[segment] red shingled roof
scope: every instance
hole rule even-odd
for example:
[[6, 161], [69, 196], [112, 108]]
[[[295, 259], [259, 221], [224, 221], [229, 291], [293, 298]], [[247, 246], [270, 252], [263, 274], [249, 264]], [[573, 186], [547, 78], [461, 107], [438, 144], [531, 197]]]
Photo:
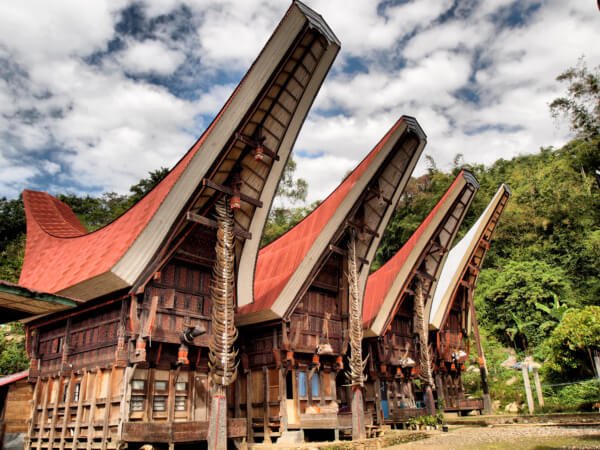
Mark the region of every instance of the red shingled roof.
[[400, 118], [376, 146], [346, 178], [320, 205], [298, 224], [259, 252], [256, 269], [254, 289], [254, 302], [240, 308], [239, 314], [246, 314], [270, 309], [277, 298], [316, 240], [323, 228], [332, 218], [340, 205], [393, 133], [400, 125], [405, 118]]
[[363, 306], [363, 324], [368, 328], [382, 307], [386, 295], [391, 288], [396, 277], [407, 259], [413, 250], [416, 244], [427, 229], [429, 225], [448, 197], [460, 182], [463, 172], [461, 171], [452, 184], [445, 193], [432, 210], [415, 231], [408, 240], [392, 258], [376, 271], [369, 276], [365, 292]]
[[23, 192], [23, 197], [27, 223], [27, 235], [25, 256], [19, 282], [21, 286], [45, 292], [55, 293], [88, 279], [109, 271], [124, 254], [151, 219], [164, 199], [204, 140], [210, 128], [158, 185], [129, 210], [113, 222], [95, 232], [87, 233], [72, 211], [66, 204], [46, 193], [27, 190]]
[[[88, 233], [68, 206], [47, 193], [25, 190], [23, 194], [27, 223], [27, 235], [25, 256], [19, 282], [22, 287], [49, 293], [57, 293], [109, 272], [126, 253], [152, 219], [167, 196], [184, 172], [189, 163], [198, 152], [256, 64], [259, 58], [256, 59], [209, 127], [162, 181], [136, 204], [113, 222], [98, 230]], [[296, 3], [292, 2], [284, 17], [288, 15]], [[308, 8], [301, 6], [302, 13], [307, 14]], [[265, 49], [274, 37], [275, 31], [265, 46]], [[282, 19], [276, 30], [281, 26]]]

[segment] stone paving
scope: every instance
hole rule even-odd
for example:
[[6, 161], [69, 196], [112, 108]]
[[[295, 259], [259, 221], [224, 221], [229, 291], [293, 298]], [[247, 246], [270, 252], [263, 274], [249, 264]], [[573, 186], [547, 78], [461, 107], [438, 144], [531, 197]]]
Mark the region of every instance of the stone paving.
[[[472, 427], [463, 426], [451, 427], [449, 432], [444, 433], [440, 431], [428, 432], [430, 436], [426, 439], [415, 442], [403, 444], [387, 448], [398, 450], [408, 450], [417, 449], [421, 450], [440, 449], [448, 450], [457, 449], [478, 449], [482, 448], [491, 449], [537, 449], [542, 450], [564, 448], [591, 449], [600, 449], [600, 426], [582, 427], [548, 426], [538, 425], [510, 425], [506, 426]], [[578, 438], [582, 444], [564, 446], [560, 441], [569, 438]]]

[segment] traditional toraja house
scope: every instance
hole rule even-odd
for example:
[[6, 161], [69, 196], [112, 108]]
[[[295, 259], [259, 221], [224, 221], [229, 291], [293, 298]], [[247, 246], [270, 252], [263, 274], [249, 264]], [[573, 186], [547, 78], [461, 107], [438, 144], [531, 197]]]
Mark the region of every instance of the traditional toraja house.
[[[402, 117], [360, 164], [329, 197], [301, 222], [278, 239], [260, 251], [257, 266], [253, 303], [240, 308], [236, 318], [242, 338], [240, 343], [241, 363], [244, 375], [234, 407], [246, 413], [250, 438], [267, 441], [290, 430], [330, 429], [338, 436], [340, 429], [353, 428], [353, 437], [364, 436], [364, 426], [362, 393], [363, 375], [360, 342], [362, 331], [360, 316], [362, 295], [372, 259], [381, 236], [425, 145], [425, 136], [415, 119]], [[351, 375], [349, 381], [343, 370], [348, 355]], [[355, 408], [352, 415], [347, 414], [354, 397]]]
[[[368, 365], [371, 382], [367, 390], [367, 403], [374, 406], [378, 423], [403, 423], [409, 416], [436, 412], [432, 393], [433, 381], [428, 341], [428, 319], [432, 296], [449, 248], [480, 185], [469, 171], [462, 170], [441, 199], [405, 244], [386, 264], [369, 276], [365, 294], [363, 317], [365, 329], [365, 348], [371, 357]], [[420, 381], [421, 391], [426, 408], [424, 411], [416, 393], [416, 378]]]
[[27, 381], [28, 371], [24, 371], [0, 378], [0, 447], [4, 450], [19, 450], [23, 448], [23, 444], [27, 428], [27, 420], [29, 419], [30, 407], [33, 389], [32, 385]]
[[27, 323], [27, 343], [31, 364], [29, 379], [35, 386], [30, 424], [25, 445], [27, 449], [114, 449], [148, 443], [172, 448], [208, 440], [211, 448], [226, 448], [225, 437], [240, 438], [246, 437], [246, 419], [226, 418], [226, 389], [236, 378], [235, 353], [232, 346], [237, 334], [233, 321], [234, 296], [241, 303], [249, 303], [259, 240], [275, 190], [298, 132], [340, 44], [322, 18], [299, 2], [293, 2], [277, 29], [210, 127], [169, 173], [154, 189], [122, 216], [101, 229], [88, 233], [66, 205], [44, 192], [23, 192], [27, 221], [27, 243], [20, 285], [30, 291], [47, 292], [82, 303], [72, 309], [37, 318]]
[[[473, 300], [473, 295], [479, 273], [485, 256], [489, 248], [494, 231], [511, 194], [508, 186], [502, 184], [480, 217], [461, 240], [450, 252], [443, 268], [434, 294], [430, 316], [430, 338], [434, 346], [433, 357], [438, 400], [442, 401], [446, 411], [460, 411], [481, 410], [491, 413], [491, 404], [487, 379], [487, 368], [479, 333]], [[478, 357], [483, 399], [465, 399], [461, 377], [469, 352], [469, 339], [472, 328]]]

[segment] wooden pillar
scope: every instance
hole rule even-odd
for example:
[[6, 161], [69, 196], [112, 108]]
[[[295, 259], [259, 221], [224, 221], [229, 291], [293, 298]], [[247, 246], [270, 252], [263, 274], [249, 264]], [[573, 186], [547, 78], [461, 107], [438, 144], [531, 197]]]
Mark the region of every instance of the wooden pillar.
[[33, 433], [37, 424], [39, 420], [39, 415], [37, 411], [38, 403], [40, 395], [40, 390], [43, 394], [43, 389], [39, 389], [42, 384], [41, 380], [38, 378], [36, 382], [33, 394], [33, 398], [30, 417], [29, 422], [27, 435], [25, 437], [24, 446], [24, 450], [31, 450], [31, 441], [33, 437]]
[[64, 407], [64, 412], [59, 448], [61, 450], [63, 450], [65, 446], [65, 440], [67, 429], [67, 425], [69, 421], [70, 412], [70, 408], [72, 400], [72, 396], [74, 391], [74, 380], [75, 378], [74, 373], [71, 373], [68, 383], [65, 388], [67, 391], [65, 396]]
[[[105, 402], [104, 413], [104, 418], [102, 431], [102, 435], [101, 450], [106, 450], [107, 446], [109, 427], [110, 416], [112, 404], [112, 389], [113, 381], [115, 377], [115, 368], [113, 367], [110, 372], [108, 388]], [[103, 376], [105, 372], [101, 372]]]
[[83, 410], [83, 403], [84, 399], [87, 394], [87, 372], [84, 368], [82, 374], [80, 383], [79, 396], [77, 403], [76, 417], [75, 422], [75, 428], [73, 434], [73, 447], [74, 449], [78, 448], [78, 441], [80, 433], [81, 425]]
[[381, 394], [381, 383], [379, 377], [374, 378], [374, 391], [375, 389], [374, 395], [376, 415], [377, 419], [378, 425], [384, 425], [385, 421], [382, 408], [381, 401], [382, 401]]
[[391, 380], [387, 380], [386, 385], [388, 405], [388, 413], [390, 418], [391, 418], [393, 422], [396, 416], [397, 402], [397, 396], [396, 383], [393, 377]]
[[[48, 406], [48, 401], [51, 394], [51, 378], [46, 378], [42, 391], [43, 400], [42, 401], [42, 410], [40, 416], [41, 418], [39, 422], [38, 432], [37, 435], [36, 450], [41, 450], [43, 429], [47, 420]], [[38, 378], [38, 382], [44, 382], [41, 378]]]
[[100, 371], [97, 367], [94, 373], [93, 380], [91, 401], [90, 405], [87, 425], [86, 430], [87, 439], [86, 448], [88, 450], [92, 450], [92, 445], [94, 433], [94, 419], [96, 406], [96, 402], [98, 395], [98, 375]]
[[130, 407], [130, 391], [131, 381], [135, 373], [138, 364], [134, 364], [133, 366], [127, 367], [124, 370], [122, 386], [121, 393], [119, 418], [117, 434], [120, 441], [122, 438], [122, 428], [124, 423], [129, 421]]
[[542, 408], [544, 407], [544, 401], [541, 384], [538, 369], [534, 367], [533, 371], [535, 388], [536, 388], [536, 393], [538, 401], [538, 405]]
[[533, 398], [527, 364], [523, 364], [521, 369], [523, 378], [529, 413], [532, 414], [534, 413], [534, 405]]
[[280, 431], [288, 431], [287, 403], [287, 386], [286, 379], [287, 371], [283, 366], [279, 368], [278, 367], [279, 381], [280, 411]]
[[483, 348], [479, 331], [478, 324], [473, 297], [473, 289], [469, 288], [468, 291], [468, 300], [470, 308], [472, 326], [475, 338], [477, 350], [481, 382], [482, 389], [483, 405], [484, 403], [483, 412], [485, 414], [491, 414], [492, 412], [491, 398], [487, 376], [487, 366]]
[[54, 441], [55, 437], [57, 420], [58, 412], [58, 405], [61, 401], [60, 397], [63, 383], [63, 375], [61, 375], [56, 379], [58, 384], [56, 392], [56, 398], [53, 407], [53, 413], [50, 427], [48, 449], [50, 450], [54, 448]]
[[263, 442], [266, 443], [271, 443], [270, 431], [269, 422], [269, 405], [270, 401], [269, 390], [269, 371], [267, 367], [263, 366], [264, 393], [264, 397], [263, 422], [263, 431], [264, 435]]
[[438, 371], [436, 371], [435, 378], [435, 382], [438, 399], [440, 403], [444, 404], [445, 400], [443, 384], [442, 379]]
[[246, 374], [246, 408], [247, 424], [248, 442], [253, 443], [254, 441], [252, 424], [253, 420], [252, 393], [252, 372], [249, 368]]

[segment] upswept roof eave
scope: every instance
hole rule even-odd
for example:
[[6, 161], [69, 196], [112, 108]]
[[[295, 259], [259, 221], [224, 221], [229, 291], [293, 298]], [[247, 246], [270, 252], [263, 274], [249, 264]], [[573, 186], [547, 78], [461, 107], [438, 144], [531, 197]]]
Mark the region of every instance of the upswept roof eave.
[[[102, 262], [97, 268], [86, 275], [62, 284], [53, 285], [53, 291], [62, 291], [75, 287], [103, 274], [113, 273], [115, 277], [120, 278], [123, 282], [132, 284], [136, 277], [124, 261], [130, 262], [131, 249], [139, 242], [141, 236], [156, 219], [157, 215], [169, 198], [173, 197], [173, 192], [180, 181], [189, 171], [189, 167], [199, 153], [201, 147], [232, 102], [259, 61], [274, 38], [292, 9], [296, 4], [292, 3], [258, 56], [218, 114], [200, 137], [169, 172], [166, 177], [126, 212], [105, 226], [90, 233], [69, 237], [68, 240], [77, 240], [79, 249], [75, 253], [81, 254], [83, 248], [89, 251], [80, 256], [87, 260], [97, 258], [88, 258], [90, 249], [81, 244], [100, 236], [97, 240], [112, 241], [121, 241], [121, 236], [109, 239], [104, 236], [115, 233], [115, 229], [124, 228], [129, 232], [126, 243], [109, 255], [103, 255]], [[46, 233], [43, 239], [39, 233], [35, 242], [38, 247], [30, 246], [25, 256], [25, 272], [21, 277], [26, 285], [36, 288], [43, 287], [35, 283], [35, 277], [27, 276], [28, 260], [38, 259], [35, 254], [44, 251], [44, 243], [39, 240], [48, 240], [56, 247], [67, 238], [57, 238]], [[160, 228], [161, 234], [154, 239], [153, 244], [162, 242], [176, 218], [177, 213], [165, 219], [161, 217], [161, 224], [154, 228]], [[152, 255], [136, 256], [138, 261], [142, 259], [148, 260], [154, 253], [156, 249], [152, 248], [147, 251]], [[131, 224], [126, 222], [134, 222], [132, 230]], [[128, 226], [120, 227], [125, 222]], [[43, 227], [39, 227], [39, 231], [43, 231]], [[187, 199], [180, 203], [185, 204]]]
[[451, 300], [454, 296], [459, 282], [464, 276], [466, 270], [479, 243], [504, 197], [510, 198], [511, 194], [511, 190], [504, 182], [498, 189], [478, 219], [461, 240], [450, 250], [446, 263], [443, 267], [438, 284], [434, 293], [430, 315], [430, 326], [437, 330], [441, 329], [443, 317], [446, 316], [446, 312], [451, 305]]
[[432, 235], [466, 185], [471, 185], [478, 189], [479, 184], [472, 174], [463, 169], [456, 177], [451, 185], [446, 191], [442, 197], [411, 236], [395, 255], [369, 277], [365, 291], [363, 313], [363, 325], [369, 334], [379, 336], [382, 332], [382, 328], [387, 321], [383, 319], [389, 316], [400, 294], [404, 289], [409, 275], [424, 247], [430, 240]]
[[[357, 166], [353, 171], [349, 173], [335, 190], [314, 210], [295, 226], [260, 251], [255, 288], [255, 302], [240, 308], [238, 316], [241, 322], [252, 321], [253, 317], [257, 318], [261, 317], [260, 311], [267, 311], [274, 316], [281, 317], [286, 303], [283, 292], [289, 287], [293, 277], [299, 272], [299, 268], [303, 265], [314, 265], [322, 251], [316, 248], [317, 242], [321, 243], [323, 248], [336, 233], [356, 200], [370, 179], [373, 175], [372, 171], [377, 169], [406, 131], [412, 131], [423, 142], [424, 134], [414, 119], [406, 116], [402, 116]], [[296, 253], [296, 260], [294, 264], [282, 266], [288, 269], [283, 284], [280, 279], [278, 285], [272, 284], [272, 290], [257, 296], [257, 286], [272, 281], [266, 279], [260, 280], [259, 264], [266, 264], [265, 254], [270, 258], [275, 258], [282, 249], [293, 251], [297, 250], [292, 244], [297, 242], [298, 235], [302, 236], [312, 225], [316, 225], [320, 222], [324, 223], [322, 227], [314, 234], [310, 245], [304, 247], [302, 252]], [[323, 211], [330, 211], [326, 218], [320, 217]], [[393, 141], [389, 140], [396, 132], [397, 136]], [[379, 159], [375, 169], [373, 163], [378, 157]], [[414, 122], [415, 127], [409, 124], [409, 120]], [[363, 186], [358, 192], [356, 185]], [[381, 153], [385, 146], [385, 154]], [[422, 149], [423, 143], [418, 146]]]

